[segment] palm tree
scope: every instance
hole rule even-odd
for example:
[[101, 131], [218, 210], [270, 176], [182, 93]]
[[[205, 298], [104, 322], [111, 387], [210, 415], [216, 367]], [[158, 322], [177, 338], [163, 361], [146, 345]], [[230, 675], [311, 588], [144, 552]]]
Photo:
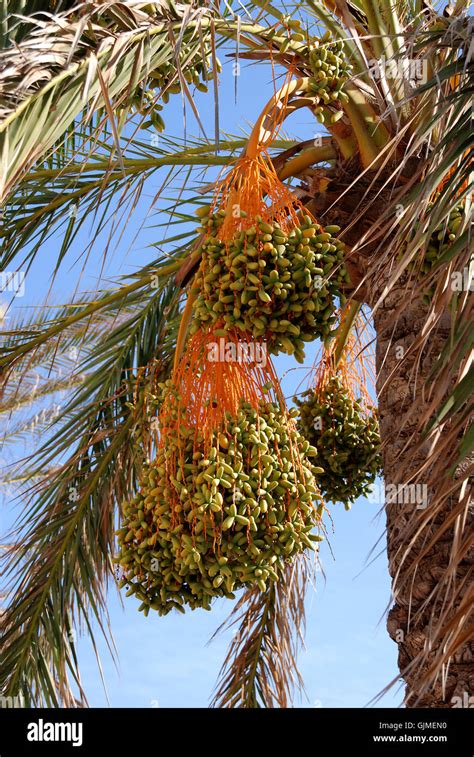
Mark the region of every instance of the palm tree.
[[[18, 2], [16, 9], [31, 20], [20, 29], [13, 16], [1, 18], [3, 50], [0, 59], [0, 133], [3, 270], [33, 262], [53, 228], [63, 230], [57, 271], [85, 218], [97, 209], [96, 234], [108, 227], [107, 209], [116, 201], [133, 203], [147, 178], [164, 168], [163, 193], [178, 170], [188, 167], [184, 194], [170, 211], [173, 223], [184, 224], [166, 238], [155, 261], [110, 289], [77, 298], [66, 307], [44, 310], [12, 325], [5, 334], [1, 360], [4, 414], [67, 388], [71, 401], [53, 422], [51, 434], [20, 475], [28, 484], [27, 502], [12, 544], [5, 555], [10, 597], [4, 614], [2, 695], [23, 695], [26, 704], [85, 704], [72, 631], [83, 625], [93, 640], [90, 622], [95, 615], [107, 636], [106, 588], [113, 575], [114, 532], [121, 503], [136, 491], [144, 455], [149, 448], [149, 390], [170, 373], [185, 300], [200, 257], [194, 232], [186, 225], [203, 196], [192, 183], [193, 169], [231, 165], [247, 140], [231, 137], [182, 143], [165, 132], [154, 146], [137, 137], [137, 112], [153, 128], [163, 129], [160, 111], [176, 89], [193, 108], [192, 83], [218, 91], [217, 49], [234, 40], [239, 58], [276, 64], [290, 72], [292, 80], [270, 98], [250, 137], [268, 149], [281, 181], [293, 181], [303, 202], [322, 222], [341, 226], [350, 278], [348, 315], [334, 338], [340, 351], [362, 305], [371, 307], [376, 339], [377, 386], [385, 478], [388, 552], [394, 599], [387, 627], [399, 650], [400, 676], [406, 681], [406, 706], [450, 707], [453, 697], [473, 690], [472, 507], [470, 489], [473, 446], [472, 298], [469, 285], [472, 146], [472, 27], [462, 0], [440, 12], [422, 0], [316, 0], [277, 6], [256, 0], [238, 12], [209, 3]], [[294, 664], [303, 617], [307, 565], [301, 559], [265, 594], [252, 590], [243, 594], [229, 620], [241, 625], [225, 660], [214, 702], [215, 706], [288, 706], [297, 678]], [[322, 102], [310, 53], [317, 37], [330, 52], [338, 40], [353, 69], [342, 72], [342, 97]], [[275, 124], [305, 106], [325, 128], [315, 143], [275, 138]], [[66, 385], [56, 372], [67, 349], [76, 349], [82, 358]], [[444, 246], [445, 232], [456, 207], [461, 219]], [[440, 253], [432, 257], [433, 239]]]

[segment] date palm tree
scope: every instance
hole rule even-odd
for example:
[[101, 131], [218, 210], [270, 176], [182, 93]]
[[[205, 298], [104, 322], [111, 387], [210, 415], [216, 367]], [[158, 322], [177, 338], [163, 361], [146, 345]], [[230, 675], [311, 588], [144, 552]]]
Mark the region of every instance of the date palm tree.
[[[198, 120], [192, 87], [219, 89], [217, 56], [222, 46], [240, 59], [276, 65], [292, 74], [256, 119], [252, 137], [267, 148], [280, 179], [291, 183], [304, 203], [323, 223], [340, 225], [347, 252], [349, 315], [334, 337], [340, 351], [362, 305], [371, 309], [376, 338], [377, 386], [386, 492], [424, 491], [423, 501], [386, 494], [388, 557], [394, 595], [387, 630], [398, 645], [400, 674], [406, 683], [406, 706], [450, 707], [454, 697], [473, 692], [472, 472], [473, 434], [472, 297], [470, 283], [470, 207], [472, 187], [472, 26], [463, 0], [439, 11], [423, 0], [311, 0], [273, 5], [255, 0], [245, 9], [204, 2], [27, 2], [9, 3], [10, 16], [2, 16], [0, 66], [0, 201], [2, 205], [2, 270], [29, 268], [54, 230], [63, 236], [53, 274], [57, 273], [86, 218], [95, 218], [95, 234], [117, 228], [108, 208], [134, 206], [148, 177], [163, 173], [162, 197], [179, 172], [183, 190], [169, 211], [172, 231], [161, 242], [154, 261], [108, 289], [77, 297], [64, 308], [46, 308], [5, 328], [1, 357], [2, 409], [5, 418], [64, 389], [71, 398], [52, 423], [43, 445], [11, 480], [24, 487], [25, 508], [4, 557], [9, 595], [3, 618], [1, 694], [22, 695], [27, 704], [67, 705], [84, 704], [73, 631], [84, 628], [95, 645], [90, 619], [96, 618], [108, 639], [106, 590], [113, 577], [114, 534], [121, 503], [135, 493], [149, 439], [148, 389], [171, 372], [185, 300], [200, 258], [191, 212], [213, 188], [200, 182], [194, 172], [233, 164], [246, 139], [215, 134], [215, 143], [203, 140], [181, 142], [164, 132], [157, 143], [142, 140], [137, 126], [162, 131], [168, 97], [178, 89]], [[213, 704], [228, 707], [287, 707], [300, 680], [294, 663], [303, 619], [307, 564], [299, 559], [268, 592], [246, 591], [236, 604], [228, 622], [240, 625], [223, 666]], [[318, 39], [323, 48], [339, 41], [352, 70], [345, 72], [341, 100], [320, 101], [310, 54]], [[322, 126], [316, 141], [299, 142], [275, 136], [274, 125], [304, 106]], [[76, 350], [81, 358], [66, 382], [58, 373], [67, 350]], [[454, 210], [461, 217], [447, 245], [441, 246]], [[5, 437], [17, 439], [25, 425], [9, 422]], [[440, 251], [433, 259], [433, 239]]]

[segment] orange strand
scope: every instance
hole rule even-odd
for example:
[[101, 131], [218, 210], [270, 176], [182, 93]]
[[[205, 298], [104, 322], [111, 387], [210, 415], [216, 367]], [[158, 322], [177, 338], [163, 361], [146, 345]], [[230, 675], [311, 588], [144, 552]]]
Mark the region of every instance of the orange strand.
[[324, 350], [319, 363], [315, 370], [313, 381], [313, 386], [317, 395], [321, 396], [330, 378], [337, 374], [348, 392], [352, 400], [360, 399], [365, 412], [369, 413], [373, 410], [375, 394], [375, 355], [374, 350], [370, 345], [370, 341], [367, 332], [367, 324], [359, 313], [343, 351], [339, 365], [335, 368], [334, 352], [336, 345], [333, 341], [328, 348]]
[[177, 391], [177, 397], [170, 396], [163, 404], [160, 416], [160, 424], [163, 438], [167, 433], [180, 430], [172, 426], [185, 424], [187, 428], [192, 428], [210, 440], [217, 429], [225, 427], [228, 416], [235, 417], [242, 402], [247, 402], [257, 411], [262, 400], [274, 402], [284, 408], [284, 398], [274, 367], [267, 355], [265, 343], [235, 331], [226, 332], [225, 337], [216, 335], [217, 327], [210, 330], [201, 329], [189, 338], [185, 353], [173, 372], [172, 382]]
[[228, 242], [240, 231], [245, 230], [253, 226], [256, 215], [266, 222], [278, 223], [286, 233], [298, 223], [298, 211], [304, 211], [304, 207], [290, 188], [279, 179], [268, 151], [268, 147], [278, 134], [285, 117], [288, 103], [289, 91], [285, 85], [290, 83], [293, 73], [291, 68], [286, 77], [281, 98], [277, 98], [277, 92], [274, 78], [275, 100], [272, 104], [272, 108], [259, 119], [251, 135], [244, 153], [222, 179], [217, 182], [216, 189], [211, 207], [213, 213], [224, 211], [224, 220], [218, 231], [218, 236], [221, 241]]

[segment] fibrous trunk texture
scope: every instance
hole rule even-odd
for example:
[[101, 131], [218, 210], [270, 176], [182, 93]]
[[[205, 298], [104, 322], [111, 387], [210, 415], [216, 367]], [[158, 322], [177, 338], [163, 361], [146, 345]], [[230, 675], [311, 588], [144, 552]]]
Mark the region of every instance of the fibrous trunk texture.
[[[430, 509], [435, 491], [436, 471], [428, 469], [417, 475], [416, 471], [426, 462], [430, 444], [421, 439], [419, 424], [425, 413], [429, 399], [429, 385], [427, 378], [434, 361], [449, 337], [450, 321], [448, 313], [440, 322], [439, 327], [429, 338], [424, 347], [421, 361], [416, 361], [409, 349], [414, 340], [419, 338], [426, 319], [426, 310], [419, 297], [410, 302], [406, 288], [402, 286], [388, 294], [381, 306], [375, 309], [374, 322], [377, 335], [377, 385], [383, 453], [389, 570], [392, 577], [394, 604], [390, 611], [387, 624], [390, 635], [398, 645], [398, 661], [401, 674], [406, 683], [405, 705], [409, 707], [474, 707], [474, 640], [466, 641], [444, 668], [444, 675], [431, 676], [429, 686], [421, 685], [441, 645], [432, 642], [433, 630], [439, 622], [448, 634], [438, 633], [437, 639], [449, 638], [449, 623], [467, 592], [473, 590], [472, 577], [474, 561], [474, 549], [469, 550], [453, 571], [452, 552], [461, 534], [472, 533], [474, 519], [472, 502], [443, 534], [437, 533], [448, 520], [458, 502], [458, 496], [447, 498], [443, 506]], [[457, 586], [459, 593], [451, 608], [448, 603]], [[465, 628], [474, 620], [466, 614]], [[436, 534], [436, 542], [430, 546], [430, 541]], [[420, 558], [420, 553], [427, 547], [427, 553]]]

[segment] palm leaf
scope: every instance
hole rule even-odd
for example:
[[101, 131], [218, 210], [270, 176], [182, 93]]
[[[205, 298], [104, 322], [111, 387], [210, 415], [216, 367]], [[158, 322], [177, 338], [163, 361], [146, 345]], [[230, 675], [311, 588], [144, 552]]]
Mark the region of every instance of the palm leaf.
[[[83, 225], [100, 210], [101, 221], [95, 224], [94, 237], [107, 226], [109, 216], [119, 203], [122, 208], [130, 201], [131, 207], [135, 205], [145, 181], [162, 170], [167, 169], [158, 194], [160, 195], [177, 184], [183, 167], [192, 167], [196, 170], [226, 166], [233, 161], [245, 144], [245, 137], [220, 138], [218, 155], [216, 145], [200, 140], [187, 140], [186, 144], [179, 140], [162, 135], [157, 145], [135, 139], [132, 143], [124, 139], [121, 146], [122, 160], [115, 159], [109, 141], [96, 141], [97, 152], [92, 156], [87, 152], [77, 151], [74, 158], [67, 166], [54, 168], [35, 168], [22, 179], [4, 209], [4, 224], [0, 232], [2, 243], [2, 266], [7, 269], [13, 264], [20, 266], [30, 263], [43, 247], [58, 231], [63, 235], [55, 268], [57, 270]], [[272, 144], [273, 149], [288, 148], [295, 144], [291, 140], [279, 139]], [[111, 207], [110, 214], [103, 211]], [[191, 180], [186, 183], [191, 187]]]
[[214, 634], [234, 628], [234, 635], [225, 661], [220, 672], [219, 681], [211, 706], [232, 708], [285, 707], [291, 706], [294, 689], [303, 690], [303, 682], [296, 665], [296, 658], [299, 645], [304, 635], [305, 617], [305, 607], [304, 600], [309, 568], [305, 558], [301, 557], [286, 567], [284, 578], [271, 586], [264, 595], [256, 589], [246, 591], [236, 605], [227, 621]]
[[[167, 288], [165, 281], [143, 308], [143, 294], [132, 303], [127, 301], [128, 317], [109, 332], [106, 342], [98, 341], [81, 367], [86, 377], [53, 425], [58, 428], [31, 460], [30, 473], [33, 480], [56, 459], [63, 458], [63, 462], [35, 484], [27, 511], [15, 526], [19, 534], [14, 549], [4, 557], [11, 598], [4, 616], [4, 661], [0, 682], [2, 691], [22, 693], [27, 704], [74, 704], [73, 692], [67, 671], [71, 674], [73, 683], [80, 686], [73, 635], [65, 629], [77, 629], [83, 621], [95, 645], [88, 615], [95, 615], [103, 632], [108, 635], [101, 618], [106, 617], [105, 590], [111, 571], [111, 556], [117, 512], [123, 499], [132, 495], [139, 474], [141, 457], [135, 450], [140, 439], [144, 450], [150, 438], [145, 389], [167, 374], [175, 337], [178, 300], [175, 287]], [[53, 329], [45, 329], [42, 343], [56, 339], [58, 318]], [[68, 497], [68, 487], [73, 487], [76, 495], [72, 501]], [[159, 343], [161, 360], [155, 360]]]
[[135, 0], [124, 5], [113, 3], [90, 3], [78, 16], [74, 8], [54, 16], [35, 17], [35, 29], [15, 47], [5, 49], [0, 54], [0, 143], [1, 167], [0, 202], [4, 202], [24, 172], [43, 158], [81, 114], [85, 113], [85, 121], [97, 109], [110, 110], [110, 103], [124, 107], [130, 105], [138, 87], [154, 70], [173, 61], [180, 68], [170, 36], [178, 37], [183, 29], [186, 45], [181, 47], [184, 66], [201, 60], [201, 37], [210, 33], [210, 11], [205, 7], [160, 2], [152, 5]]

